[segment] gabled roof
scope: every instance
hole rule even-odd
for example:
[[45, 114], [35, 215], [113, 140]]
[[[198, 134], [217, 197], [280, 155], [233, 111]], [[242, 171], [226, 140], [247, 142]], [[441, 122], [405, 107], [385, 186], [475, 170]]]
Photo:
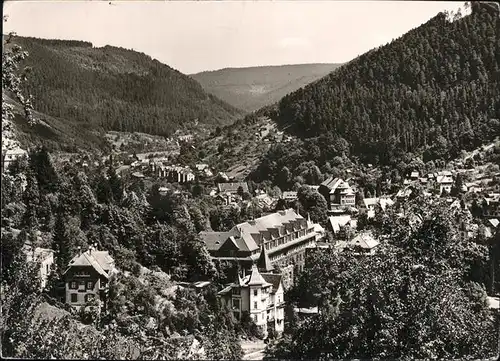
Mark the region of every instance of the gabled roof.
[[361, 233], [352, 239], [349, 243], [352, 245], [358, 246], [364, 249], [371, 249], [379, 245], [379, 242], [375, 239], [373, 238], [371, 234], [367, 233]]
[[242, 182], [238, 183], [218, 183], [217, 185], [219, 192], [228, 192], [235, 193], [238, 191], [239, 187], [242, 187], [244, 192], [248, 192], [249, 191], [248, 186], [246, 182]]
[[109, 277], [108, 273], [113, 267], [114, 260], [109, 255], [108, 251], [97, 251], [94, 250], [90, 251], [86, 251], [81, 254], [76, 256], [71, 260], [64, 274], [72, 267], [77, 266], [92, 267], [101, 275], [107, 278]]
[[229, 237], [233, 236], [238, 236], [238, 233], [233, 230], [226, 232], [207, 232], [205, 231], [199, 232], [199, 234], [205, 243], [208, 251], [215, 251], [219, 249], [225, 242]]
[[453, 178], [451, 176], [445, 175], [438, 175], [436, 180], [437, 182], [442, 184], [445, 183], [453, 183]]
[[498, 219], [494, 218], [493, 219], [489, 219], [489, 223], [494, 227], [496, 228], [499, 225], [500, 221]]
[[383, 197], [379, 199], [379, 202], [382, 209], [382, 210], [386, 211], [385, 210], [387, 206], [392, 206], [394, 203], [395, 202], [391, 199], [386, 197]]
[[269, 214], [265, 216], [246, 222], [238, 224], [228, 232], [200, 232], [199, 234], [204, 241], [209, 251], [214, 251], [218, 250], [228, 237], [233, 236], [240, 251], [254, 251], [258, 250], [263, 241], [268, 240], [274, 237], [292, 232], [301, 228], [305, 228], [308, 224], [307, 220], [300, 216], [292, 209]]
[[342, 181], [342, 179], [338, 178], [330, 177], [321, 183], [321, 186], [324, 186], [330, 189], [331, 190], [335, 189]]
[[329, 217], [329, 221], [332, 228], [332, 229], [335, 233], [340, 231], [340, 227], [344, 226], [351, 221], [351, 216], [349, 215], [342, 215], [340, 216], [333, 216]]
[[371, 205], [375, 205], [379, 202], [379, 198], [364, 198], [363, 201], [366, 208], [367, 206], [367, 208]]
[[259, 285], [261, 286], [265, 286], [272, 285], [269, 283], [263, 278], [258, 270], [256, 265], [254, 264], [252, 267], [252, 271], [250, 276], [247, 282], [245, 282], [247, 286], [255, 286]]
[[273, 286], [272, 289], [271, 293], [275, 293], [278, 289], [282, 280], [282, 276], [281, 274], [269, 273], [261, 273], [261, 275], [265, 281]]

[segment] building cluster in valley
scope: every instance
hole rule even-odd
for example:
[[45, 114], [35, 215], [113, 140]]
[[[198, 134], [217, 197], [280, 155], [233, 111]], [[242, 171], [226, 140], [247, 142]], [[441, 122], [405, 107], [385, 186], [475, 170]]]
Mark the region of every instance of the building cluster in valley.
[[[472, 214], [464, 219], [461, 229], [463, 238], [472, 238], [482, 231], [487, 238], [494, 234], [500, 225], [500, 173], [479, 173], [474, 169], [459, 168], [422, 174], [417, 170], [410, 171], [390, 193], [364, 197], [363, 190], [356, 178], [329, 177], [320, 184], [307, 186], [311, 190], [322, 195], [327, 203], [327, 218], [319, 221], [322, 225], [312, 222], [308, 214], [300, 214], [296, 208], [299, 193], [295, 190], [286, 190], [278, 195], [262, 189], [251, 190], [246, 182], [232, 180], [223, 172], [216, 173], [208, 164], [197, 164], [191, 167], [170, 164], [167, 157], [142, 157], [134, 156], [128, 165], [118, 162], [118, 167], [129, 167], [132, 178], [145, 178], [162, 179], [171, 184], [191, 184], [204, 179], [205, 191], [220, 207], [257, 207], [264, 212], [263, 216], [243, 222], [224, 232], [204, 231], [199, 234], [213, 260], [224, 261], [237, 265], [238, 273], [231, 282], [218, 292], [221, 303], [228, 305], [236, 320], [242, 320], [245, 312], [266, 335], [283, 332], [285, 325], [284, 307], [285, 303], [284, 292], [292, 286], [298, 275], [306, 266], [306, 255], [311, 252], [320, 252], [324, 249], [332, 249], [340, 252], [348, 248], [355, 250], [354, 254], [365, 257], [375, 254], [381, 242], [372, 232], [361, 229], [360, 223], [374, 218], [391, 207], [399, 214], [404, 211], [406, 201], [416, 192], [421, 192], [431, 204], [437, 197], [446, 199], [450, 207], [459, 207]], [[64, 272], [64, 302], [76, 308], [87, 306], [93, 302], [105, 308], [110, 277], [117, 271], [114, 260], [108, 252], [91, 245], [87, 250], [76, 253]], [[40, 261], [40, 273], [41, 287], [45, 288], [56, 256], [52, 250], [26, 245], [25, 249], [28, 259]], [[14, 150], [3, 153], [2, 162], [3, 170], [11, 162], [26, 155], [25, 151]], [[107, 160], [98, 161], [83, 158], [73, 164], [85, 167], [103, 165]], [[298, 312], [305, 315], [318, 312], [317, 309], [298, 309]], [[161, 185], [159, 192], [162, 196], [174, 189]], [[204, 288], [209, 282], [188, 285], [195, 289]], [[279, 201], [284, 206], [284, 210], [275, 211]], [[459, 183], [458, 194], [452, 194]]]

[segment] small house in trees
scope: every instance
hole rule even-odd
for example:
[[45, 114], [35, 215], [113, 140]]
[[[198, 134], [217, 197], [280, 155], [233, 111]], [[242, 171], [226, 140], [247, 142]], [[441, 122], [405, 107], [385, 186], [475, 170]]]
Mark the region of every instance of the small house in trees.
[[237, 280], [226, 287], [218, 293], [221, 303], [229, 306], [237, 320], [241, 320], [244, 313], [248, 314], [253, 321], [260, 329], [266, 338], [272, 328], [278, 335], [284, 331], [284, 290], [282, 282], [282, 276], [276, 273], [266, 272], [263, 268], [261, 273], [256, 265], [254, 264], [249, 275], [241, 274], [237, 274]]
[[330, 216], [328, 219], [328, 224], [332, 232], [336, 239], [345, 239], [356, 230], [357, 226], [357, 220], [350, 217], [350, 215], [342, 215], [338, 216]]
[[283, 199], [288, 202], [292, 202], [298, 199], [298, 195], [297, 197], [298, 192], [296, 191], [284, 191], [282, 194], [282, 199]]
[[11, 149], [2, 149], [2, 172], [3, 172], [8, 169], [9, 165], [16, 160], [23, 157], [27, 155], [26, 151], [18, 147]]
[[240, 192], [249, 192], [248, 184], [245, 182], [237, 182], [233, 183], [218, 183], [217, 185], [219, 193], [224, 193], [237, 194]]
[[483, 217], [488, 218], [499, 218], [500, 216], [500, 194], [495, 193], [491, 193], [484, 197], [482, 203]]
[[339, 178], [330, 177], [321, 184], [318, 189], [318, 192], [324, 196], [328, 203], [329, 209], [341, 207], [355, 207], [355, 191], [351, 188], [347, 182]]
[[350, 241], [348, 242], [347, 246], [350, 247], [359, 252], [359, 254], [367, 254], [369, 255], [374, 254], [376, 248], [379, 244], [379, 241], [374, 238], [370, 232], [364, 232], [359, 234]]
[[108, 282], [111, 275], [116, 270], [114, 260], [107, 251], [99, 251], [91, 245], [88, 250], [82, 253], [77, 254], [69, 263], [67, 268], [64, 273], [66, 303], [76, 308], [80, 308], [90, 301], [95, 300], [99, 300], [105, 305], [106, 296], [108, 287]]

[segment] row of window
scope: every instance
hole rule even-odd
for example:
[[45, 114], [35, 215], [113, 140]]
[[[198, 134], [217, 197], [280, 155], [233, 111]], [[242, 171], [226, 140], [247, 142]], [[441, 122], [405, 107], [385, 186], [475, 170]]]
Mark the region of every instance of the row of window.
[[92, 281], [86, 281], [88, 282], [82, 281], [78, 281], [80, 282], [75, 281], [71, 281], [69, 285], [69, 288], [72, 289], [78, 289], [79, 285], [85, 287], [86, 285], [86, 290], [92, 290], [94, 287], [94, 282]]
[[[78, 301], [78, 295], [77, 293], [73, 293], [70, 295], [71, 301], [71, 303], [77, 303]], [[95, 297], [95, 295], [93, 294], [86, 294], [85, 297], [85, 302], [88, 302], [94, 299]]]
[[302, 237], [306, 235], [306, 230], [299, 230], [301, 231], [294, 232], [291, 234], [273, 240], [266, 243], [265, 246], [266, 250], [269, 250], [291, 241], [297, 238], [298, 238]]

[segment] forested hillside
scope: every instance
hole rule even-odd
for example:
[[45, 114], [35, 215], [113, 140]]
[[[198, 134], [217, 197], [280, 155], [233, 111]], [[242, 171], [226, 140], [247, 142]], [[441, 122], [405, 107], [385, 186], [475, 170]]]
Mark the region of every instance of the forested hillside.
[[[290, 126], [289, 131], [306, 138], [314, 138], [321, 135], [324, 140], [334, 138], [342, 145], [347, 141], [349, 146], [333, 152], [339, 155], [344, 151], [375, 164], [387, 164], [397, 161], [406, 152], [423, 154], [425, 160], [450, 158], [457, 155], [461, 149], [472, 149], [500, 133], [500, 87], [499, 80], [500, 58], [500, 31], [498, 10], [474, 2], [472, 14], [461, 18], [457, 16], [453, 19], [447, 14], [441, 13], [422, 25], [389, 44], [371, 51], [348, 63], [326, 77], [284, 97], [272, 117], [282, 126]], [[325, 159], [327, 148], [320, 146], [318, 154], [312, 156], [312, 160]], [[330, 153], [326, 158], [332, 158]]]
[[206, 91], [216, 96], [239, 109], [241, 109], [251, 112], [279, 101], [283, 96], [300, 88], [328, 74], [340, 66], [339, 64], [298, 64], [294, 65], [270, 66], [239, 68], [227, 68], [219, 70], [203, 72], [191, 75], [194, 79], [198, 81]]
[[214, 125], [229, 124], [240, 115], [240, 111], [213, 96], [206, 93], [196, 81], [142, 53], [110, 46], [99, 48], [93, 47], [91, 43], [78, 41], [47, 40], [32, 38], [15, 37], [12, 42], [21, 46], [29, 54], [24, 63], [32, 68], [27, 84], [28, 89], [34, 97], [33, 103], [35, 110], [50, 116], [102, 127], [106, 130], [127, 131], [131, 132], [136, 131], [162, 135], [167, 135], [181, 127], [194, 125], [196, 120], [201, 124]]

